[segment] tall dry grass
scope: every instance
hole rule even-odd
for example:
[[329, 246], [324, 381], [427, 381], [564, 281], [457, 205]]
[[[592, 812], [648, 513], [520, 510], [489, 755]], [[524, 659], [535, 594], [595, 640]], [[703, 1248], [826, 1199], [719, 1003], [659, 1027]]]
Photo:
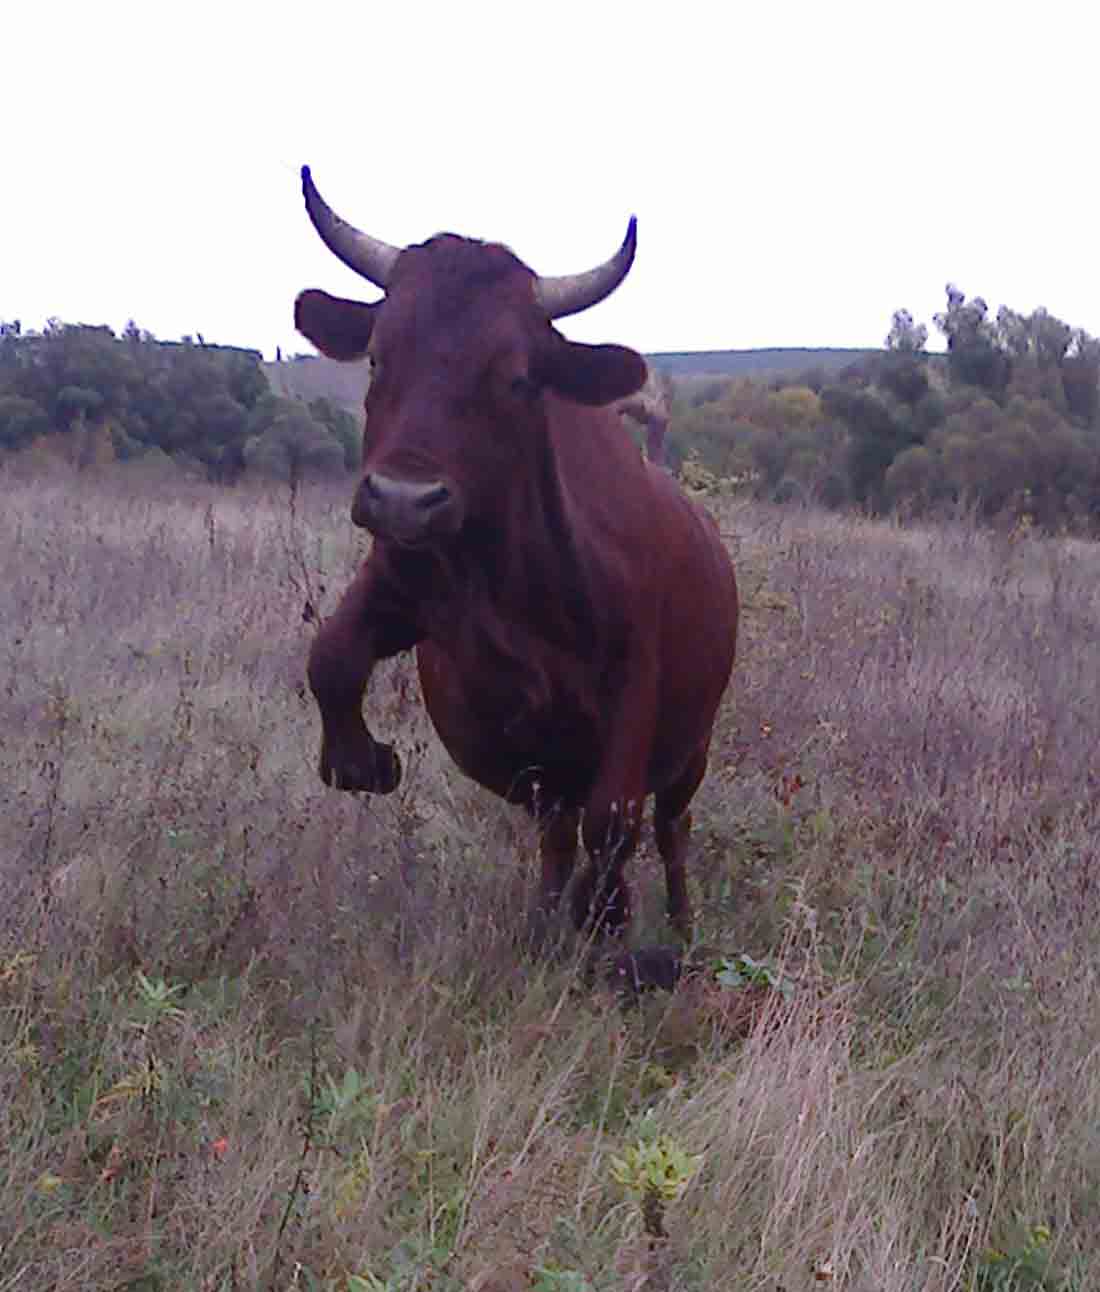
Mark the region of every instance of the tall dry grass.
[[[112, 475], [5, 480], [0, 546], [0, 1289], [525, 1288], [937, 1289], [1088, 1288], [1099, 1282], [1100, 1084], [1095, 956], [1100, 552], [1083, 544], [983, 533], [965, 520], [929, 531], [729, 502], [719, 517], [738, 559], [746, 605], [741, 656], [698, 807], [691, 880], [703, 926], [694, 975], [626, 1010], [605, 984], [565, 962], [533, 960], [515, 938], [534, 881], [535, 841], [527, 823], [462, 780], [442, 755], [421, 713], [408, 661], [381, 670], [369, 700], [373, 727], [401, 745], [407, 777], [394, 797], [371, 801], [325, 791], [314, 774], [318, 722], [303, 686], [307, 603], [329, 610], [364, 552], [341, 493], [266, 494]], [[639, 1141], [698, 1163], [674, 1177], [656, 1238], [651, 1211], [615, 1178]], [[636, 861], [640, 943], [664, 942], [659, 868], [648, 845]], [[755, 986], [730, 985], [743, 955], [768, 964]]]

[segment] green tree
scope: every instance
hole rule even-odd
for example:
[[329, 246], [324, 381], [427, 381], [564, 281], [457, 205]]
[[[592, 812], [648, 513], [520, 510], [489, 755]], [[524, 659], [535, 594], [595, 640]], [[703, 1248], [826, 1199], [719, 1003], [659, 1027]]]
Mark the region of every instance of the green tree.
[[22, 447], [38, 436], [47, 433], [51, 427], [49, 416], [43, 408], [34, 401], [18, 395], [0, 395], [0, 449], [13, 450]]
[[248, 428], [248, 412], [225, 388], [215, 388], [200, 395], [192, 405], [193, 428], [185, 450], [205, 466], [211, 478], [229, 483], [236, 479], [244, 468], [244, 450]]
[[987, 319], [988, 308], [983, 298], [977, 296], [968, 302], [964, 293], [952, 284], [947, 284], [947, 310], [934, 316], [934, 323], [947, 340], [949, 370], [953, 381], [978, 387], [995, 395], [1003, 394], [1011, 374], [1011, 361], [1001, 346], [995, 326]]
[[319, 397], [310, 402], [308, 406], [310, 414], [315, 421], [323, 425], [342, 447], [344, 454], [344, 466], [349, 472], [357, 470], [360, 464], [362, 439], [360, 419], [352, 416], [346, 409], [325, 397]]
[[900, 453], [889, 466], [884, 476], [884, 495], [892, 507], [911, 510], [919, 513], [927, 510], [942, 492], [943, 472], [937, 456], [932, 449], [925, 445], [913, 445]]
[[263, 432], [250, 438], [244, 448], [244, 460], [249, 472], [270, 476], [282, 480], [293, 480], [308, 476], [324, 476], [342, 474], [346, 467], [343, 447], [324, 425], [313, 418], [305, 407], [292, 401], [278, 401], [281, 406]]
[[245, 409], [252, 409], [269, 391], [269, 384], [258, 357], [250, 354], [232, 353], [226, 358], [226, 384], [230, 395]]
[[914, 443], [916, 436], [911, 420], [892, 408], [887, 401], [874, 391], [846, 383], [827, 387], [821, 396], [826, 415], [845, 426], [849, 432], [848, 473], [853, 498], [862, 505], [878, 509], [884, 501], [883, 489], [886, 474], [897, 455]]
[[1087, 426], [1094, 427], [1100, 414], [1100, 342], [1081, 329], [1077, 329], [1073, 334], [1070, 346], [1062, 362], [1062, 378], [1064, 395], [1069, 413]]
[[89, 417], [94, 415], [103, 405], [103, 396], [96, 390], [81, 386], [69, 385], [61, 388], [56, 394], [54, 404], [57, 416], [63, 425], [70, 429], [82, 426]]
[[885, 347], [890, 353], [900, 355], [916, 355], [924, 352], [928, 337], [928, 330], [925, 325], [916, 323], [908, 310], [901, 309], [894, 312], [889, 332], [885, 340]]

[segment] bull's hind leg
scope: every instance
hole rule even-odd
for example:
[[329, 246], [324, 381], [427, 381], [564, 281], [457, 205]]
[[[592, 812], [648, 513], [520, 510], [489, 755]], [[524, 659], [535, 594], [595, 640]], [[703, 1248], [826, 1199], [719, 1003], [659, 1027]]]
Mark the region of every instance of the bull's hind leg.
[[680, 779], [667, 789], [655, 795], [654, 825], [657, 847], [665, 867], [667, 890], [667, 913], [671, 924], [686, 942], [691, 942], [693, 921], [686, 877], [686, 860], [691, 829], [691, 815], [689, 806], [704, 776], [707, 765], [707, 747], [704, 743]]
[[579, 814], [577, 810], [558, 808], [539, 817], [540, 863], [540, 883], [538, 899], [530, 921], [530, 932], [535, 944], [543, 942], [571, 879], [578, 848]]
[[578, 847], [579, 812], [575, 810], [557, 809], [540, 821], [540, 853], [541, 865], [540, 904], [548, 911], [557, 907], [571, 878]]

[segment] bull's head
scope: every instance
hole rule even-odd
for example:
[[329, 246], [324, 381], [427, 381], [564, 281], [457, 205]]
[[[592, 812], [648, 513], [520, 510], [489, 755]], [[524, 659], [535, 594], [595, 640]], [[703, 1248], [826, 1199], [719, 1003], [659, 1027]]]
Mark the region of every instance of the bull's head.
[[346, 224], [322, 201], [305, 166], [301, 174], [307, 210], [324, 243], [349, 267], [385, 292], [384, 300], [370, 304], [336, 298], [315, 289], [301, 293], [295, 305], [295, 324], [323, 353], [337, 360], [371, 359], [372, 376], [366, 402], [362, 479], [352, 508], [352, 520], [379, 537], [408, 545], [438, 542], [456, 534], [511, 482], [546, 423], [546, 399], [558, 398], [584, 405], [605, 405], [631, 394], [644, 384], [647, 370], [640, 354], [620, 346], [570, 343], [553, 328], [551, 320], [584, 310], [605, 298], [622, 282], [634, 259], [636, 236], [633, 217], [621, 248], [610, 260], [585, 274], [539, 279], [506, 248], [444, 234], [403, 250], [387, 245]]

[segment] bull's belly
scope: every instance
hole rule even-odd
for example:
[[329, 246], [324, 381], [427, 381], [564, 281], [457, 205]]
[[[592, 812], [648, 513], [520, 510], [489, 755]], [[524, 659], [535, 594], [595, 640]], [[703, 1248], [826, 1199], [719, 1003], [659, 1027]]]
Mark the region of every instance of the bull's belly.
[[453, 761], [466, 775], [500, 797], [532, 809], [556, 804], [581, 806], [591, 790], [601, 759], [603, 740], [595, 722], [570, 695], [553, 695], [548, 703], [533, 707], [521, 687], [509, 687], [507, 677], [464, 677], [443, 652], [425, 642], [416, 651], [424, 704], [438, 736]]
[[[510, 689], [505, 678], [465, 677], [443, 651], [427, 642], [417, 649], [418, 667], [425, 707], [444, 748], [463, 773], [502, 798], [536, 811], [554, 805], [583, 807], [594, 786], [606, 749], [606, 728], [563, 687], [545, 706], [531, 707], [521, 688]], [[658, 722], [657, 732], [639, 732], [639, 739], [653, 737], [645, 793], [669, 789], [695, 763], [700, 746], [707, 741], [715, 705], [713, 695], [681, 696], [673, 714]]]

